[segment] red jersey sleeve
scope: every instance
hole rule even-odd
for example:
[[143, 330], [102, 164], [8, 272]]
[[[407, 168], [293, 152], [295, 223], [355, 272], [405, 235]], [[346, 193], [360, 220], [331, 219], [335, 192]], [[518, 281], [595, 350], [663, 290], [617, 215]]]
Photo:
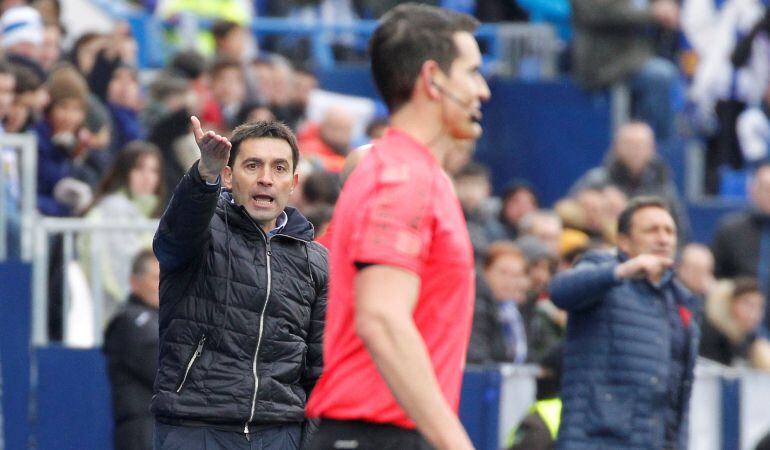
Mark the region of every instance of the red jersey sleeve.
[[373, 196], [366, 201], [364, 216], [357, 237], [353, 242], [352, 259], [355, 263], [393, 265], [420, 275], [432, 241], [433, 217], [430, 200], [432, 187], [432, 181], [428, 171], [420, 171], [413, 166], [403, 163], [384, 168], [380, 174]]

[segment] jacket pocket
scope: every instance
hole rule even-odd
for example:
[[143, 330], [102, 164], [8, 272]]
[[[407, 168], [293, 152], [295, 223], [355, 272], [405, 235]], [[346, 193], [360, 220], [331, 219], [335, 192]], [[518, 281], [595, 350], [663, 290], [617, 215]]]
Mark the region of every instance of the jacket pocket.
[[592, 385], [590, 389], [587, 423], [587, 434], [594, 435], [612, 436], [621, 439], [629, 438], [633, 428], [633, 421], [635, 401], [632, 388], [624, 386], [602, 386]]
[[189, 359], [184, 372], [183, 376], [181, 380], [178, 384], [176, 391], [178, 394], [182, 390], [195, 363], [200, 357], [202, 354], [204, 346], [206, 340], [206, 336], [204, 333], [199, 340], [196, 348], [193, 354]]

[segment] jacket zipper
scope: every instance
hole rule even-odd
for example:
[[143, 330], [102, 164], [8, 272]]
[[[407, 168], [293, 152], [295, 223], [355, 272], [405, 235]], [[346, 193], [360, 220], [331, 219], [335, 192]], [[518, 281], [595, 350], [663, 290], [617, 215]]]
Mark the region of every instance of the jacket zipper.
[[[271, 238], [269, 238], [247, 213], [246, 216], [250, 219], [265, 241], [266, 247], [267, 284], [265, 300], [260, 316], [259, 330], [257, 343], [252, 364], [252, 372], [254, 379], [254, 389], [252, 399], [252, 403], [249, 417], [244, 426], [243, 431], [248, 441], [250, 440], [249, 429], [249, 423], [254, 419], [259, 380], [257, 366], [258, 355], [263, 335], [264, 318], [271, 291], [272, 274], [271, 271], [271, 259], [272, 253], [270, 243]], [[301, 239], [291, 236], [283, 234], [277, 234], [274, 236], [280, 236], [303, 242], [308, 242]]]
[[199, 341], [196, 349], [194, 353], [190, 359], [188, 363], [182, 380], [176, 392], [179, 393], [185, 385], [188, 375], [196, 360], [201, 356], [206, 338], [205, 333]]
[[256, 224], [254, 224], [264, 239], [266, 244], [267, 289], [266, 290], [265, 301], [260, 315], [258, 339], [252, 363], [252, 372], [254, 379], [254, 387], [250, 415], [244, 426], [243, 432], [248, 440], [250, 440], [249, 433], [249, 423], [254, 419], [259, 380], [257, 366], [258, 355], [263, 335], [264, 322], [264, 318], [271, 291], [272, 274], [271, 271], [271, 257], [272, 253], [270, 245], [270, 239]]

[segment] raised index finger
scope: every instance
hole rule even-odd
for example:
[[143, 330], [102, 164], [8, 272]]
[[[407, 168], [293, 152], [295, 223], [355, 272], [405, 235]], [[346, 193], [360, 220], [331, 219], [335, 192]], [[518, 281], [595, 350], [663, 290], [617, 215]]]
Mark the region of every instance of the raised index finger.
[[200, 142], [204, 135], [199, 119], [195, 116], [191, 116], [190, 118], [192, 126], [192, 130], [196, 141]]

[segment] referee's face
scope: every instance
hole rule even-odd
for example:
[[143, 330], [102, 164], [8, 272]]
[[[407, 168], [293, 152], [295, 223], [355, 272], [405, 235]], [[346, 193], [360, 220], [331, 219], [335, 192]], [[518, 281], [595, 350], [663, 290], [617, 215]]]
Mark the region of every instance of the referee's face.
[[438, 82], [444, 92], [442, 101], [443, 107], [442, 118], [452, 138], [457, 139], [477, 139], [482, 135], [481, 118], [481, 104], [490, 98], [489, 88], [480, 71], [482, 62], [482, 58], [477, 42], [471, 33], [465, 32], [457, 32], [453, 38], [458, 54], [452, 64], [447, 78]]

